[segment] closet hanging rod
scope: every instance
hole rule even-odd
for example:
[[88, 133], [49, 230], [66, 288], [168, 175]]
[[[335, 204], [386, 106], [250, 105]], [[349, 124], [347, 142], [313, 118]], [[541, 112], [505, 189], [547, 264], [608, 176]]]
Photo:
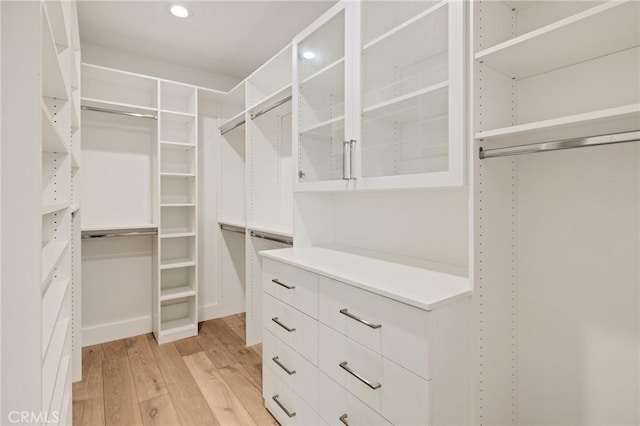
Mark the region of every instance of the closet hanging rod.
[[157, 115], [149, 114], [145, 114], [126, 111], [110, 109], [83, 105], [82, 104], [81, 109], [84, 110], [107, 113], [119, 115], [131, 116], [134, 117], [152, 119], [156, 120], [158, 119]]
[[258, 112], [251, 115], [251, 120], [255, 119], [268, 112], [292, 100], [292, 96], [290, 94], [289, 96], [281, 100], [262, 110]]
[[104, 233], [88, 235], [82, 235], [82, 239], [108, 238], [120, 237], [139, 236], [146, 236], [157, 235], [157, 231], [143, 231], [139, 232], [118, 232]]
[[259, 238], [262, 239], [275, 242], [292, 246], [294, 241], [290, 238], [279, 238], [270, 236], [265, 234], [259, 233], [255, 231], [251, 231], [251, 237]]
[[596, 136], [561, 140], [541, 143], [501, 148], [489, 149], [485, 150], [480, 147], [479, 156], [480, 159], [535, 153], [585, 147], [612, 144], [631, 142], [640, 142], [640, 131], [627, 132]]
[[228, 129], [224, 130], [221, 129], [221, 135], [223, 135], [245, 124], [245, 120], [243, 120]]
[[245, 232], [244, 228], [236, 227], [228, 225], [222, 224], [220, 224], [220, 229], [223, 230], [231, 232], [239, 233], [244, 235], [246, 233]]

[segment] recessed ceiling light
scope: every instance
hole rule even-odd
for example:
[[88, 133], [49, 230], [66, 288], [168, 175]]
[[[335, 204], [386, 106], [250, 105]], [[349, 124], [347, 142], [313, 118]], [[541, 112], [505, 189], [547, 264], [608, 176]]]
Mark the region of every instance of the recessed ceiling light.
[[310, 51], [306, 51], [301, 55], [306, 59], [312, 59], [316, 57], [316, 54], [314, 52]]
[[176, 4], [170, 6], [170, 12], [175, 16], [180, 18], [184, 18], [189, 17], [190, 13], [189, 9], [184, 6]]

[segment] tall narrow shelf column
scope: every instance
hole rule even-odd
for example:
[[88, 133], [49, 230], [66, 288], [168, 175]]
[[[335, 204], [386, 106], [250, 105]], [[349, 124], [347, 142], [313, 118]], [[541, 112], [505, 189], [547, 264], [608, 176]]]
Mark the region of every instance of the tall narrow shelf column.
[[153, 329], [155, 337], [160, 344], [198, 334], [198, 310], [197, 261], [198, 200], [197, 92], [195, 87], [160, 81], [159, 147], [159, 200], [160, 222], [157, 280], [157, 288], [154, 288], [153, 306]]

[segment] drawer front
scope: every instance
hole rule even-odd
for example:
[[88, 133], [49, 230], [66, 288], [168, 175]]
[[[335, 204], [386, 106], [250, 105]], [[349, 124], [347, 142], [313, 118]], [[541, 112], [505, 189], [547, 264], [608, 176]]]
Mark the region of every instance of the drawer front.
[[319, 320], [334, 329], [424, 378], [430, 381], [429, 355], [430, 313], [390, 299], [325, 277], [319, 277]]
[[295, 391], [278, 378], [270, 368], [266, 368], [263, 372], [263, 396], [265, 401], [265, 405], [282, 426], [297, 425], [317, 425], [319, 421], [317, 413], [298, 396]]
[[392, 423], [398, 425], [425, 425], [430, 423], [430, 415], [429, 382], [386, 358], [324, 325], [320, 323], [319, 330], [320, 349], [319, 358], [319, 369]]
[[263, 336], [263, 364], [272, 369], [274, 374], [290, 387], [314, 410], [318, 411], [318, 369], [299, 354], [266, 329]]
[[318, 318], [318, 276], [310, 272], [282, 263], [264, 257], [263, 262], [263, 288], [265, 292], [314, 318]]
[[321, 419], [321, 424], [340, 426], [348, 425], [353, 426], [386, 426], [390, 424], [378, 413], [373, 410], [350, 393], [322, 372], [319, 375], [319, 391], [320, 395], [319, 404], [319, 415]]
[[317, 365], [318, 357], [318, 321], [306, 315], [277, 299], [265, 293], [263, 293], [263, 327], [291, 347], [314, 365]]

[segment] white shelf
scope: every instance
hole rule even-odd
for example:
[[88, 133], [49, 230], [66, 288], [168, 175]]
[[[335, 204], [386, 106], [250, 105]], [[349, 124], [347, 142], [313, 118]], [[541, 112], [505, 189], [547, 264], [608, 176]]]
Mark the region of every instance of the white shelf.
[[160, 299], [161, 302], [164, 301], [177, 299], [189, 297], [192, 297], [196, 295], [195, 291], [192, 287], [188, 286], [182, 286], [180, 287], [170, 288], [161, 290]]
[[238, 228], [245, 229], [246, 227], [245, 223], [243, 222], [231, 220], [223, 219], [219, 219], [218, 222], [219, 225], [225, 225]]
[[242, 111], [236, 115], [226, 121], [221, 125], [220, 124], [219, 129], [220, 131], [224, 131], [224, 129], [228, 129], [232, 128], [245, 120], [245, 111]]
[[71, 165], [72, 169], [79, 169], [80, 167], [79, 161], [76, 154], [74, 150], [71, 150], [71, 157], [72, 163]]
[[[317, 124], [305, 128], [300, 131], [301, 134], [306, 133], [312, 133], [326, 135], [330, 135], [334, 129], [340, 129], [344, 128], [344, 115], [333, 118]], [[340, 124], [338, 123], [343, 123], [338, 126], [334, 126], [334, 124]]]
[[[596, 125], [610, 121], [617, 121], [627, 119], [636, 124], [636, 129], [621, 129], [618, 131], [627, 130], [638, 130], [640, 127], [640, 103], [624, 106], [557, 118], [501, 128], [476, 133], [475, 138], [482, 141], [488, 142], [523, 136], [539, 134], [544, 131], [549, 132], [560, 131], [580, 125], [582, 126], [594, 124]], [[573, 137], [569, 134], [563, 134], [562, 137]]]
[[46, 283], [49, 279], [53, 271], [59, 263], [68, 245], [68, 241], [51, 241], [42, 248], [42, 284]]
[[58, 126], [55, 122], [44, 101], [41, 101], [42, 121], [42, 152], [63, 153], [68, 153], [69, 151], [68, 146], [67, 146]]
[[178, 111], [162, 109], [160, 111], [163, 113], [165, 113], [173, 115], [188, 117], [195, 118], [195, 114], [191, 113], [187, 113]]
[[66, 356], [63, 356], [64, 347], [70, 328], [70, 318], [67, 317], [57, 322], [51, 342], [45, 353], [45, 348], [43, 348], [42, 379], [42, 386], [44, 401], [51, 401], [57, 379]]
[[160, 141], [160, 146], [163, 148], [175, 150], [190, 150], [195, 148], [197, 146], [194, 144], [180, 142]]
[[69, 41], [67, 33], [67, 27], [65, 20], [62, 1], [47, 1], [43, 2], [45, 9], [44, 15], [46, 18], [52, 31], [54, 42], [60, 52], [67, 48], [69, 45]]
[[82, 232], [99, 232], [103, 231], [126, 230], [136, 230], [153, 229], [157, 229], [159, 225], [150, 223], [148, 224], [135, 224], [113, 225], [86, 225], [82, 227]]
[[71, 119], [71, 124], [72, 132], [74, 132], [78, 130], [80, 126], [80, 109], [81, 107], [77, 102], [74, 95], [72, 95], [71, 108], [72, 108]]
[[165, 322], [161, 322], [160, 331], [161, 337], [164, 337], [175, 334], [190, 331], [196, 328], [196, 326], [190, 318], [184, 318]]
[[[415, 121], [421, 118], [446, 114], [448, 108], [447, 104], [448, 98], [447, 90], [448, 86], [448, 82], [443, 82], [438, 84], [386, 101], [368, 107], [363, 110], [364, 120], [384, 119], [396, 122], [406, 122]], [[416, 102], [421, 102], [417, 106]]]
[[42, 301], [42, 340], [43, 356], [53, 336], [53, 332], [63, 305], [64, 299], [69, 287], [70, 279], [55, 279], [47, 288]]
[[69, 207], [69, 203], [65, 201], [63, 202], [54, 203], [50, 204], [46, 204], [42, 205], [42, 215], [46, 215], [60, 211], [65, 209]]
[[169, 172], [161, 172], [160, 174], [161, 176], [172, 177], [194, 177], [196, 176], [195, 173], [187, 173]]
[[[64, 355], [60, 364], [60, 369], [58, 373], [52, 397], [50, 401], [44, 401], [47, 412], [57, 412], [61, 415], [63, 414], [58, 410], [64, 409], [63, 405], [67, 395], [71, 395], [71, 387], [68, 381], [68, 374], [71, 361], [71, 355]], [[59, 423], [61, 426], [67, 423]]]
[[165, 203], [167, 204], [162, 204], [159, 206], [168, 208], [177, 207], [195, 207], [195, 203]]
[[288, 82], [288, 84], [269, 95], [260, 100], [248, 109], [249, 113], [254, 113], [258, 112], [274, 103], [279, 101], [279, 100], [291, 95], [292, 91], [292, 84]]
[[80, 208], [80, 207], [79, 203], [74, 203], [71, 207], [71, 211], [72, 213], [76, 213]]
[[279, 225], [275, 225], [271, 226], [267, 225], [252, 225], [247, 227], [251, 231], [257, 231], [255, 232], [270, 234], [276, 236], [281, 236], [289, 238], [293, 238], [293, 230], [291, 226], [286, 227]]
[[121, 109], [130, 112], [145, 114], [153, 113], [157, 113], [157, 108], [119, 102], [103, 100], [93, 98], [83, 97], [81, 99], [83, 105], [98, 107], [109, 109]]
[[191, 259], [187, 258], [182, 258], [178, 259], [169, 259], [161, 260], [160, 270], [180, 268], [191, 266], [195, 266], [195, 261]]
[[496, 70], [510, 77], [519, 79], [567, 66], [640, 45], [640, 34], [637, 17], [640, 16], [640, 2], [633, 0], [621, 1], [613, 0], [509, 40], [476, 53], [475, 59]]
[[58, 54], [58, 50], [55, 44], [55, 39], [48, 19], [44, 13], [43, 18], [44, 24], [42, 30], [42, 93], [44, 97], [53, 98], [61, 100], [68, 100], [66, 81], [63, 74]]
[[[260, 252], [263, 256], [301, 268], [407, 304], [425, 310], [429, 310], [462, 298], [470, 297], [471, 293], [470, 283], [468, 278], [382, 260], [324, 248], [288, 248]], [[403, 277], [399, 282], [398, 277]]]
[[160, 234], [160, 238], [164, 239], [173, 238], [178, 238], [195, 237], [197, 233], [193, 232], [165, 232], [167, 233], [162, 233]]
[[[307, 85], [316, 79], [322, 76], [325, 78], [329, 75], [336, 76], [344, 81], [344, 69], [340, 69], [340, 65], [345, 63], [345, 58], [343, 57], [329, 64], [323, 68], [306, 78], [301, 81], [300, 85]], [[335, 79], [329, 79], [334, 80]]]

